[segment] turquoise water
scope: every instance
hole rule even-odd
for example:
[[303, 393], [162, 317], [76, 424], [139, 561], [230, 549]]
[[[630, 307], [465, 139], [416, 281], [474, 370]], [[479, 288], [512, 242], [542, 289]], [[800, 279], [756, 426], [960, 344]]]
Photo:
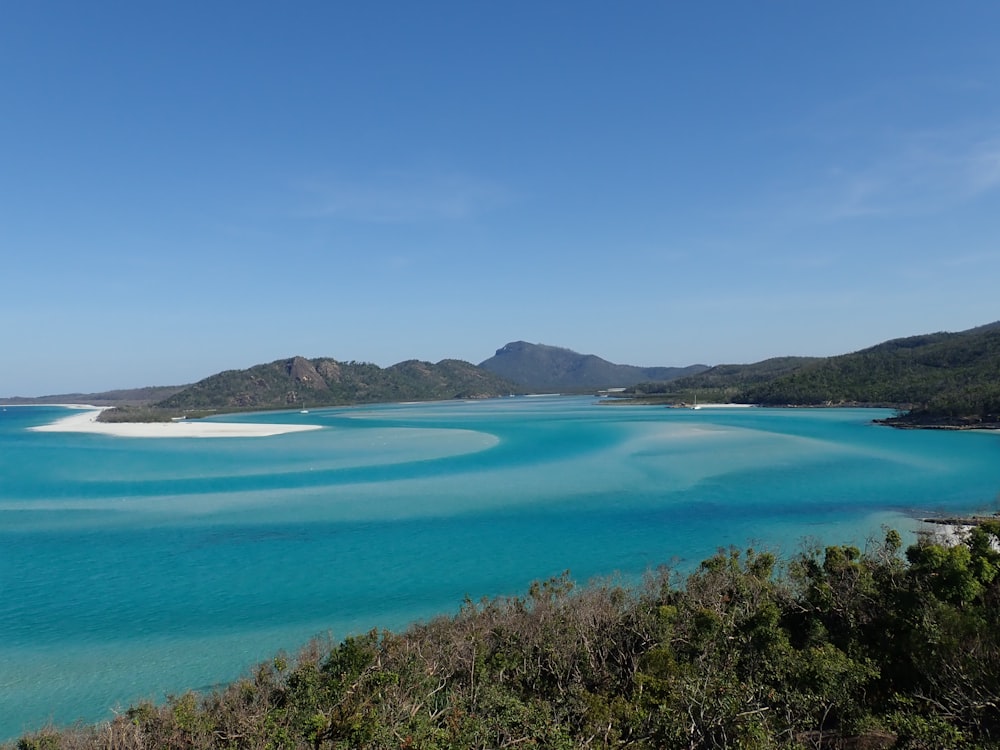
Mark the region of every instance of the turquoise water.
[[375, 627], [400, 628], [410, 621], [456, 611], [463, 598], [523, 593], [531, 581], [570, 570], [577, 581], [617, 573], [629, 578], [664, 562], [690, 566], [724, 545], [760, 544], [791, 556], [806, 538], [863, 544], [886, 524], [913, 529], [912, 516], [933, 512], [995, 510], [1000, 486], [1000, 434], [892, 430], [871, 425], [875, 410], [670, 410], [661, 408], [597, 406], [590, 398], [518, 398], [487, 401], [382, 406], [229, 417], [230, 421], [312, 423], [326, 429], [266, 438], [138, 439], [26, 431], [69, 413], [55, 406], [0, 410], [0, 739], [53, 721], [99, 720], [137, 700], [227, 682], [282, 648], [291, 652], [315, 634], [341, 637]]

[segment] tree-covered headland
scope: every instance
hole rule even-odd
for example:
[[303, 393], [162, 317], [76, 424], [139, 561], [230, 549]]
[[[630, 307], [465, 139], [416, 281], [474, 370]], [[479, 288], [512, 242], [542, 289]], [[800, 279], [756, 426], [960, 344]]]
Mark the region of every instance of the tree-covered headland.
[[102, 725], [39, 731], [17, 741], [22, 750], [54, 748], [622, 748], [1000, 748], [1000, 521], [988, 520], [952, 546], [925, 535], [905, 550], [895, 530], [864, 550], [844, 545], [809, 550], [781, 563], [768, 552], [721, 550], [684, 578], [664, 568], [635, 588], [603, 582], [576, 589], [567, 575], [534, 584], [525, 596], [466, 602], [456, 615], [418, 624], [399, 634], [375, 630], [337, 643], [315, 640], [294, 657], [279, 655], [228, 687], [206, 695], [185, 692], [162, 705], [138, 704]]
[[749, 365], [721, 365], [696, 375], [662, 383], [644, 383], [631, 388], [623, 395], [647, 402], [674, 403], [699, 400], [779, 406], [830, 406], [847, 405], [880, 406], [899, 409], [900, 416], [887, 422], [899, 426], [936, 426], [967, 427], [1000, 426], [1000, 322], [956, 333], [937, 333], [891, 340], [857, 352], [826, 358], [776, 358]]

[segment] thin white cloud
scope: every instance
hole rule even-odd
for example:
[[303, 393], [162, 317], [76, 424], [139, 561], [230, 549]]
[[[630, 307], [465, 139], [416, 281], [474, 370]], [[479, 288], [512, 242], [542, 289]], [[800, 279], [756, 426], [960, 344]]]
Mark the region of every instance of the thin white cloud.
[[967, 166], [967, 181], [973, 191], [977, 194], [1000, 186], [1000, 136], [991, 143], [981, 144], [980, 149], [972, 155]]
[[762, 196], [775, 223], [786, 226], [868, 218], [904, 218], [950, 211], [1000, 189], [1000, 117], [993, 83], [976, 78], [935, 75], [930, 77], [893, 78], [861, 87], [851, 96], [820, 102], [817, 106], [785, 121], [779, 135], [787, 141], [790, 155], [794, 155], [791, 171], [769, 175], [771, 184], [782, 186]]
[[836, 166], [830, 169], [819, 190], [824, 199], [826, 219], [838, 219], [869, 216], [895, 216], [941, 211], [975, 199], [1000, 187], [1000, 129], [995, 133], [974, 135], [963, 131], [912, 134], [901, 136], [887, 146], [887, 151], [859, 167]]
[[334, 180], [310, 186], [310, 191], [317, 197], [309, 214], [369, 223], [410, 223], [469, 220], [491, 211], [510, 200], [510, 192], [496, 183], [459, 174], [432, 174], [428, 175], [397, 172], [383, 174], [360, 180]]
[[1000, 263], [1000, 248], [999, 250], [982, 252], [944, 256], [939, 261], [940, 266], [950, 268], [976, 266], [982, 267], [987, 264], [996, 264]]

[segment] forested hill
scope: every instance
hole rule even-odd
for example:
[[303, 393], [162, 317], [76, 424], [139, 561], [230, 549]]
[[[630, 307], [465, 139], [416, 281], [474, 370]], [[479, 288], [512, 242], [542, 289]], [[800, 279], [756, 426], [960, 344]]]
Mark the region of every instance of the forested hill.
[[1000, 413], [1000, 323], [957, 333], [938, 333], [892, 340], [858, 352], [834, 357], [808, 365], [767, 382], [747, 387], [742, 394], [743, 401], [763, 404], [861, 403], [897, 405], [911, 410], [911, 417], [930, 421], [954, 419], [996, 422]]
[[830, 405], [853, 404], [892, 406], [909, 412], [898, 424], [971, 424], [1000, 423], [1000, 322], [956, 333], [935, 333], [891, 340], [857, 352], [826, 358], [780, 358], [749, 365], [718, 366], [703, 373], [664, 384], [640, 384], [631, 391], [638, 396], [656, 396], [677, 401], [690, 401], [696, 393], [704, 401], [716, 400], [767, 405]]
[[585, 355], [563, 348], [517, 341], [509, 343], [497, 350], [494, 356], [482, 362], [479, 366], [531, 390], [581, 391], [630, 386], [643, 381], [667, 381], [706, 370], [706, 365], [693, 365], [685, 367], [645, 367], [615, 364], [594, 355]]
[[508, 381], [469, 363], [457, 360], [444, 360], [435, 364], [414, 359], [383, 368], [371, 363], [341, 362], [328, 358], [311, 359], [293, 357], [241, 370], [224, 371], [205, 379], [154, 405], [163, 410], [210, 409], [221, 410], [295, 408], [365, 403], [458, 398], [481, 398], [507, 395], [519, 389]]
[[740, 402], [744, 393], [749, 386], [769, 382], [778, 377], [797, 371], [808, 365], [821, 362], [823, 358], [801, 357], [779, 357], [751, 364], [725, 364], [712, 367], [700, 373], [665, 382], [657, 381], [639, 383], [627, 390], [625, 394], [640, 397], [663, 397], [676, 400], [692, 400], [695, 395], [700, 395], [703, 401], [726, 402]]

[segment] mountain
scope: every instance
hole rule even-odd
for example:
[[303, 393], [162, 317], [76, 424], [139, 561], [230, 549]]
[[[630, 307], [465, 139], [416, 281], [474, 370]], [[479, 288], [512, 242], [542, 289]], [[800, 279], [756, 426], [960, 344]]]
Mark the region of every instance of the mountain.
[[365, 403], [462, 398], [481, 398], [506, 395], [519, 390], [514, 384], [469, 363], [456, 360], [444, 360], [435, 364], [415, 360], [405, 361], [384, 369], [374, 364], [355, 362], [341, 362], [328, 358], [308, 359], [298, 356], [240, 370], [225, 371], [204, 379], [154, 405], [158, 408], [168, 410], [221, 410], [295, 408]]
[[706, 365], [694, 365], [687, 367], [642, 367], [615, 364], [593, 355], [584, 355], [565, 348], [515, 341], [497, 350], [494, 356], [480, 363], [480, 367], [531, 390], [554, 391], [577, 391], [624, 387], [651, 380], [666, 381], [708, 369]]

